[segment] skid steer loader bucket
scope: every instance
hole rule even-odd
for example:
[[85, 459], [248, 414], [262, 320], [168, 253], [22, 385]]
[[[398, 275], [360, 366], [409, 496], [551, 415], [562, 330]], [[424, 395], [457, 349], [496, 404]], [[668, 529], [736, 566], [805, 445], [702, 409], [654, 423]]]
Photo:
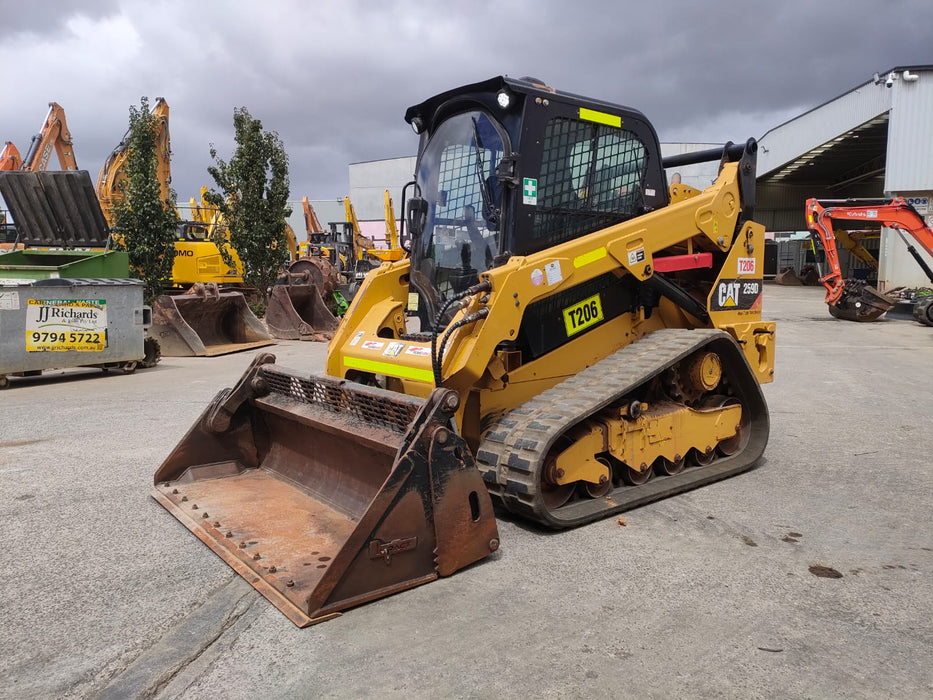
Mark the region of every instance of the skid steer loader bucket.
[[231, 291], [219, 291], [215, 284], [207, 285], [197, 284], [188, 293], [180, 295], [162, 295], [155, 300], [152, 306], [152, 325], [150, 333], [159, 342], [163, 356], [179, 357], [188, 356], [215, 356], [273, 344], [274, 340], [249, 308], [242, 293]]
[[292, 283], [290, 279], [288, 284], [278, 284], [273, 287], [266, 309], [265, 320], [270, 333], [275, 338], [295, 340], [330, 340], [338, 325], [337, 320], [324, 303], [319, 289], [314, 283]]
[[189, 529], [295, 623], [301, 627], [328, 619], [348, 608], [448, 575], [490, 554], [498, 547], [498, 532], [489, 496], [467, 447], [449, 425], [460, 399], [456, 392], [439, 388], [425, 401], [328, 377], [309, 377], [274, 365], [274, 355], [259, 353], [235, 388], [221, 391], [157, 471], [153, 496]]

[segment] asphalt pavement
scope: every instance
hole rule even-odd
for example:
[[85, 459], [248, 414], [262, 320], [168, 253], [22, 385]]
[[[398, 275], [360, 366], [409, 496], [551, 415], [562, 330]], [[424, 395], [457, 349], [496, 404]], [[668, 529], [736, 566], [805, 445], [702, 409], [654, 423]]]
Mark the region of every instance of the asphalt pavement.
[[[566, 532], [550, 533], [503, 515], [499, 520], [501, 547], [492, 557], [453, 576], [365, 605], [319, 625], [299, 630], [149, 496], [154, 472], [219, 389], [234, 384], [255, 354], [249, 352], [213, 358], [165, 358], [157, 367], [128, 374], [75, 369], [15, 380], [0, 396], [0, 529], [3, 546], [0, 573], [0, 698], [438, 698], [647, 698], [896, 698], [933, 696], [933, 535], [928, 525], [933, 507], [933, 382], [933, 329], [905, 320], [860, 324], [831, 319], [822, 300], [823, 288], [765, 286], [764, 316], [778, 322], [775, 381], [763, 388], [771, 411], [771, 438], [760, 466], [742, 475], [627, 512], [624, 527], [615, 517]], [[285, 341], [270, 349], [284, 366], [323, 370], [325, 344]]]

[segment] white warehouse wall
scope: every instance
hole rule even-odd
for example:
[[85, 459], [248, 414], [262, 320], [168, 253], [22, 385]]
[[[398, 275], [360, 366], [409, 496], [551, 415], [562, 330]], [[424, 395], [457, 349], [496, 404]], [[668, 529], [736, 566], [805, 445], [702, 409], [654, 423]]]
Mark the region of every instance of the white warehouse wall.
[[[890, 89], [892, 102], [888, 132], [885, 180], [885, 192], [911, 199], [928, 224], [933, 226], [933, 208], [929, 205], [933, 198], [933, 70], [905, 70], [895, 72], [893, 85]], [[882, 247], [879, 265], [879, 286], [882, 291], [898, 287], [931, 286], [931, 282], [913, 257], [895, 230], [883, 229]], [[933, 268], [933, 257], [920, 250], [929, 267]]]

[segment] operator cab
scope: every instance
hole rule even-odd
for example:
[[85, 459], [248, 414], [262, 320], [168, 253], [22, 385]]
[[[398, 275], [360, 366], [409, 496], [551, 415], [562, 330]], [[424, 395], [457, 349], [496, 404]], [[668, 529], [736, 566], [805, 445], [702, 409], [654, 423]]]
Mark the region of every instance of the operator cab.
[[531, 78], [518, 80], [499, 77], [440, 94], [408, 110], [405, 119], [421, 137], [415, 176], [415, 196], [407, 205], [411, 247], [411, 284], [419, 299], [418, 312], [424, 329], [433, 327], [435, 315], [444, 302], [478, 282], [485, 271], [508, 260], [513, 255], [527, 255], [604, 228], [668, 204], [668, 194], [657, 136], [647, 119], [636, 110], [556, 91]]

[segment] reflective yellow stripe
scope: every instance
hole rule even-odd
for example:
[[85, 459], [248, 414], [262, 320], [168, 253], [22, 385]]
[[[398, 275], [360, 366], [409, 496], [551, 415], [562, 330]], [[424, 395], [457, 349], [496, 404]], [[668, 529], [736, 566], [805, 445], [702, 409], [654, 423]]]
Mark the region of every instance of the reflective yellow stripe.
[[622, 121], [620, 116], [613, 115], [580, 107], [578, 116], [582, 119], [619, 128], [621, 127]]
[[579, 268], [601, 259], [607, 256], [607, 251], [605, 247], [600, 247], [574, 258], [573, 263], [575, 268]]
[[356, 369], [391, 376], [425, 382], [433, 383], [434, 379], [433, 373], [431, 370], [415, 368], [383, 362], [350, 357], [344, 357], [344, 365], [351, 369]]

